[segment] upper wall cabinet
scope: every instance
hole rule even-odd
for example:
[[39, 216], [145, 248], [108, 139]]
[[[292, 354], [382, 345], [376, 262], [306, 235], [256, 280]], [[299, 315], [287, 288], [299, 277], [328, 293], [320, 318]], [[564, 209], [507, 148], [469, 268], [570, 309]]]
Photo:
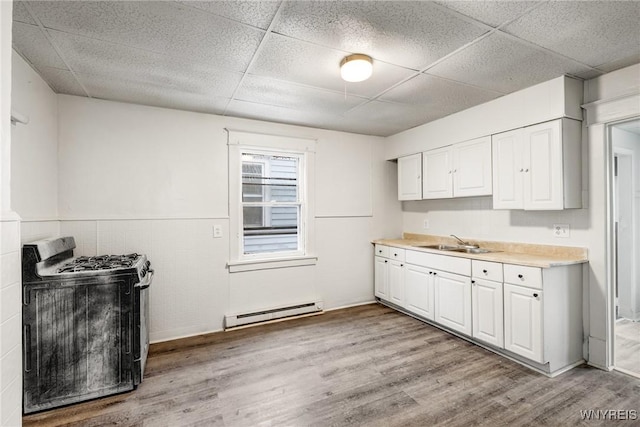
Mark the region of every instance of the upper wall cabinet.
[[398, 158], [398, 200], [418, 200], [422, 199], [422, 157], [421, 153], [416, 154], [404, 157]]
[[582, 207], [581, 196], [581, 122], [564, 118], [503, 133], [492, 136], [493, 163], [493, 209], [556, 210]]
[[423, 152], [423, 199], [431, 199], [488, 195], [492, 195], [491, 148], [491, 137], [480, 138], [429, 151]]

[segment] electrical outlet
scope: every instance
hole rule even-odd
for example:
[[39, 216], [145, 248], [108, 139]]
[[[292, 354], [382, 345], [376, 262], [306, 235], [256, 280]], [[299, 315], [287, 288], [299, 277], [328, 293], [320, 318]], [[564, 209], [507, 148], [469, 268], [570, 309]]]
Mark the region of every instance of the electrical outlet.
[[221, 225], [214, 225], [213, 228], [213, 237], [216, 238], [221, 238], [222, 236], [222, 230]]
[[555, 237], [560, 238], [569, 238], [570, 236], [570, 225], [568, 224], [554, 224], [553, 227], [553, 233]]
[[425, 219], [423, 224], [423, 228], [425, 229], [429, 229], [430, 225], [429, 224], [429, 220], [427, 219]]

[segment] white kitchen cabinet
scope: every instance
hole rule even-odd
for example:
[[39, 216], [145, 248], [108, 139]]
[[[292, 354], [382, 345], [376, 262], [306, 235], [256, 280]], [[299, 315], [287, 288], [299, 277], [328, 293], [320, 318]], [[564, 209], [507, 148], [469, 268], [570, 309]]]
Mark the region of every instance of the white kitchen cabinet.
[[451, 147], [446, 147], [428, 151], [423, 153], [423, 192], [422, 199], [428, 199], [449, 198], [453, 197], [453, 175], [452, 152]]
[[374, 280], [374, 293], [376, 297], [391, 302], [400, 306], [404, 305], [404, 266], [405, 250], [399, 248], [386, 246], [377, 244], [375, 245]]
[[376, 256], [374, 259], [374, 292], [375, 296], [382, 299], [387, 300], [389, 299], [389, 260], [381, 256]]
[[492, 195], [492, 168], [491, 137], [488, 136], [453, 145], [453, 197], [461, 197], [488, 195]]
[[581, 207], [581, 122], [570, 119], [560, 119], [503, 133], [492, 136], [493, 165], [493, 209], [558, 210]]
[[539, 363], [544, 363], [543, 344], [543, 317], [542, 291], [534, 289], [505, 283], [504, 287], [505, 349]]
[[418, 200], [422, 199], [422, 153], [412, 155], [398, 158], [398, 199], [402, 201], [405, 200]]
[[405, 299], [404, 296], [405, 281], [404, 266], [404, 262], [393, 260], [389, 260], [388, 266], [389, 272], [388, 278], [389, 290], [389, 301], [403, 308]]
[[434, 320], [434, 280], [433, 272], [426, 268], [410, 264], [406, 264], [405, 272], [405, 308], [410, 311], [423, 317], [429, 320]]
[[473, 324], [473, 337], [484, 342], [500, 348], [504, 347], [503, 297], [503, 283], [474, 277], [472, 280], [472, 302]]
[[492, 194], [492, 172], [491, 137], [483, 137], [441, 148], [423, 152], [423, 199], [431, 199], [488, 195]]
[[467, 335], [472, 335], [471, 285], [471, 281], [470, 277], [441, 271], [434, 271], [435, 304], [434, 305], [435, 321], [451, 329]]

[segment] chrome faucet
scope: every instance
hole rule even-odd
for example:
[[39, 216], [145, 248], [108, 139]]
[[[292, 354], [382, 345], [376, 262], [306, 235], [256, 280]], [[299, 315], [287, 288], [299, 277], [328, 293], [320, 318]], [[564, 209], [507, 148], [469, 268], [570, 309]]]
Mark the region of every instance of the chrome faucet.
[[451, 234], [450, 236], [455, 238], [462, 246], [469, 248], [479, 248], [479, 246], [474, 244], [469, 243], [471, 242], [466, 242], [461, 239], [455, 235]]

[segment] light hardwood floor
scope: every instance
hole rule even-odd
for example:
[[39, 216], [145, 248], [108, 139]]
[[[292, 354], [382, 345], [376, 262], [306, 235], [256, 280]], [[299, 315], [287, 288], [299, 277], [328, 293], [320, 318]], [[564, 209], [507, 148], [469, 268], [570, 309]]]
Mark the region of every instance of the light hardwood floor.
[[627, 319], [616, 321], [615, 329], [616, 333], [615, 350], [615, 361], [616, 367], [622, 368], [640, 375], [640, 322], [634, 322]]
[[[620, 373], [603, 371], [583, 366], [551, 379], [424, 323], [376, 304], [329, 312], [322, 315], [154, 345], [149, 356], [145, 380], [136, 391], [24, 417], [24, 426], [74, 425], [173, 426], [330, 426], [353, 425], [391, 426], [470, 425], [586, 425], [590, 426], [612, 422], [581, 421], [580, 411], [591, 409], [640, 410], [640, 381]], [[628, 422], [617, 422], [621, 425], [638, 425]]]

